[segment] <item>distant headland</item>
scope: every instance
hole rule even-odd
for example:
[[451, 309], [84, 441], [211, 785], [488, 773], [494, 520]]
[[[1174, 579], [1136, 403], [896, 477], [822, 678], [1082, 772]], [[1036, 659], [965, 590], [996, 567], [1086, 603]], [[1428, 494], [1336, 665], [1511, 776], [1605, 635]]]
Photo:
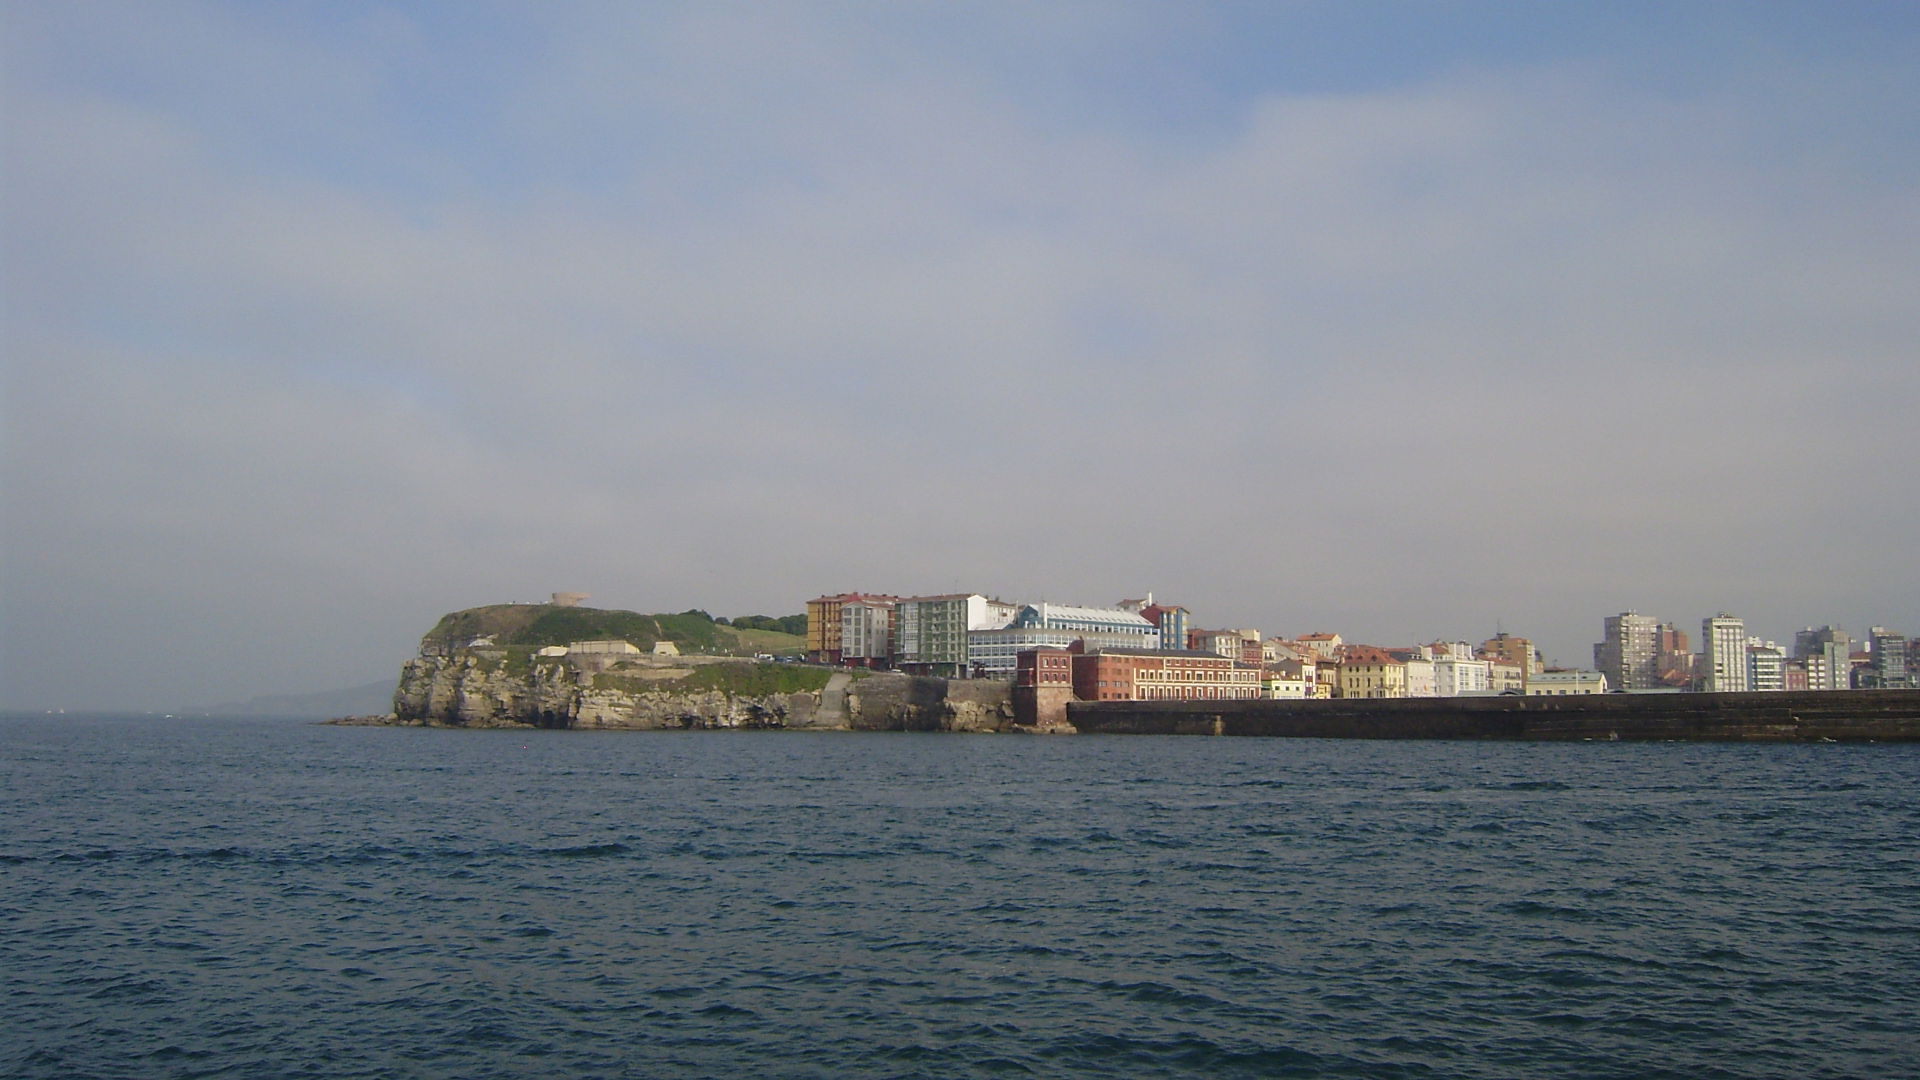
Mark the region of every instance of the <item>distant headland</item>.
[[[1726, 741], [1920, 741], [1920, 692], [1880, 690], [1806, 692], [1495, 694], [1442, 697], [1268, 697], [1220, 687], [1261, 688], [1260, 665], [1202, 650], [1099, 649], [1083, 655], [1080, 644], [1035, 647], [1020, 654], [1012, 676], [949, 677], [819, 662], [817, 615], [718, 617], [697, 609], [668, 615], [586, 607], [583, 594], [556, 593], [549, 603], [494, 604], [447, 613], [422, 637], [416, 656], [404, 661], [390, 714], [342, 718], [333, 723], [494, 728], [670, 730], [747, 729], [1235, 735], [1360, 738], [1717, 740]], [[1120, 700], [1075, 693], [1080, 660], [1128, 664], [1132, 679], [1147, 687], [1163, 666], [1200, 687], [1188, 696]], [[1355, 662], [1378, 664], [1367, 652]]]
[[420, 726], [654, 730], [733, 729], [1016, 731], [1009, 683], [995, 680], [953, 680], [888, 672], [852, 671], [802, 662], [804, 616], [716, 618], [703, 610], [658, 614], [586, 607], [578, 594], [556, 594], [552, 603], [486, 605], [446, 614], [422, 637], [417, 655], [403, 664], [390, 715], [346, 717], [334, 723]]

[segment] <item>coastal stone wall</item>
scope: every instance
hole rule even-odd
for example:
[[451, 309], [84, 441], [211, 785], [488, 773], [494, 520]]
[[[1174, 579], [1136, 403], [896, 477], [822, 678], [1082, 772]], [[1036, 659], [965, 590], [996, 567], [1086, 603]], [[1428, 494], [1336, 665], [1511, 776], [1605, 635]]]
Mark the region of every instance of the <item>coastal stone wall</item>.
[[934, 677], [879, 674], [854, 682], [847, 692], [851, 728], [858, 730], [969, 732], [996, 732], [1012, 730], [1014, 721], [1010, 683], [996, 680], [951, 680]]
[[1920, 741], [1920, 691], [1828, 691], [1820, 692], [1709, 694], [1627, 694], [1475, 698], [1127, 702], [1074, 702], [1068, 706], [1068, 720], [1078, 732], [1108, 734], [1206, 734], [1239, 736], [1413, 739], [1792, 741]]
[[1032, 727], [1036, 732], [1069, 734], [1074, 731], [1067, 719], [1067, 707], [1074, 700], [1072, 688], [1066, 685], [1017, 686], [1012, 687], [1013, 705], [1016, 723]]

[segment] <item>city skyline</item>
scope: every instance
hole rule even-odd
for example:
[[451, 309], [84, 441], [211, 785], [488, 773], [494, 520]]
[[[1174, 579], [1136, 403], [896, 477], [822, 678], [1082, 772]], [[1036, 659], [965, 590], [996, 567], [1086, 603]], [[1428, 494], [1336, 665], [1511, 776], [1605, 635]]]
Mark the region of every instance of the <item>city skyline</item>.
[[1721, 609], [1783, 643], [1804, 626], [1920, 628], [1920, 486], [1906, 477], [1920, 405], [1920, 135], [1904, 105], [1920, 98], [1920, 9], [1908, 4], [973, 4], [969, 5], [9, 3], [0, 42], [0, 296], [0, 708], [153, 709], [360, 685], [389, 675], [443, 612], [574, 588], [611, 608], [769, 615], [823, 587], [987, 588], [1025, 599], [1102, 604], [1151, 589], [1220, 626], [1336, 631], [1375, 644], [1521, 633], [1563, 666], [1587, 667], [1603, 616], [1635, 609], [1689, 629]]
[[[1759, 642], [1782, 648], [1784, 656], [1804, 657], [1810, 639], [1831, 640], [1836, 634], [1845, 646], [1838, 655], [1845, 657], [1867, 649], [1872, 630], [1883, 629], [1910, 639], [1917, 628], [1882, 620], [1851, 629], [1831, 623], [1809, 622], [1789, 634], [1767, 634], [1734, 612], [1719, 610], [1691, 621], [1671, 619], [1630, 609], [1594, 618], [1597, 629], [1588, 655], [1571, 661], [1547, 654], [1525, 629], [1506, 626], [1484, 629], [1454, 627], [1398, 639], [1377, 639], [1354, 634], [1338, 623], [1309, 627], [1210, 620], [1175, 598], [1146, 591], [1141, 598], [1093, 601], [1082, 598], [1064, 605], [1102, 610], [1132, 609], [1136, 604], [1170, 606], [1181, 611], [1181, 638], [1189, 631], [1257, 631], [1262, 639], [1296, 640], [1316, 635], [1337, 634], [1348, 642], [1386, 648], [1398, 648], [1511, 636], [1528, 641], [1536, 650], [1539, 660], [1549, 668], [1611, 670], [1621, 662], [1617, 652], [1612, 665], [1601, 660], [1603, 646], [1614, 639], [1616, 623], [1634, 623], [1650, 666], [1665, 651], [1669, 633], [1678, 638], [1675, 650], [1696, 657], [1708, 654], [1709, 626], [1727, 619], [1738, 627], [1740, 648]], [[942, 592], [866, 589], [821, 593], [800, 605], [810, 610], [816, 601], [853, 597], [892, 604], [897, 601], [976, 596], [1010, 613], [1026, 605], [1061, 605], [1061, 601], [1047, 597], [1018, 596], [1000, 592], [959, 589]], [[1648, 689], [1662, 685], [1649, 665], [1645, 678], [1619, 688]]]

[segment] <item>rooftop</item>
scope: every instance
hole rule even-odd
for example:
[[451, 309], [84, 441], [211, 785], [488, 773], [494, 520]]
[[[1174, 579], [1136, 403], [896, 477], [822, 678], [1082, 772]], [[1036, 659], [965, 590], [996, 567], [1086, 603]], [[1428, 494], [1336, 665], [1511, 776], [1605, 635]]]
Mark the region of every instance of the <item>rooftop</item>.
[[1386, 650], [1370, 645], [1347, 645], [1341, 657], [1342, 664], [1392, 664], [1403, 663]]
[[1126, 647], [1110, 647], [1090, 650], [1086, 655], [1103, 656], [1107, 655], [1116, 656], [1161, 657], [1231, 663], [1236, 667], [1254, 668], [1258, 666], [1245, 664], [1239, 661], [1231, 661], [1217, 653], [1201, 650], [1169, 649], [1149, 649]]
[[1153, 623], [1137, 612], [1119, 608], [1099, 608], [1054, 604], [1042, 602], [1026, 605], [1042, 620], [1061, 619], [1119, 623], [1137, 627], [1144, 631], [1151, 631], [1154, 627]]

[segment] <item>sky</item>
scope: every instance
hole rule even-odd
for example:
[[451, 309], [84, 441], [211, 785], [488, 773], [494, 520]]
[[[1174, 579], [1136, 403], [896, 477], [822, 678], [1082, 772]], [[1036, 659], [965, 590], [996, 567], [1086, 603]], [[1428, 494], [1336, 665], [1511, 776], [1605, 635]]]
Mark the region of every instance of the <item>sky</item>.
[[1820, 624], [1920, 632], [1920, 64], [1920, 6], [1909, 3], [1081, 3], [2, 3], [0, 26], [0, 708], [166, 709], [389, 679], [442, 612], [581, 590], [595, 607], [783, 615], [823, 592], [962, 592], [1096, 606], [1147, 593], [1189, 607], [1197, 624], [1395, 644], [1520, 634], [1564, 665], [1587, 665], [1604, 616], [1632, 609], [1690, 629], [1726, 610], [1768, 639]]

